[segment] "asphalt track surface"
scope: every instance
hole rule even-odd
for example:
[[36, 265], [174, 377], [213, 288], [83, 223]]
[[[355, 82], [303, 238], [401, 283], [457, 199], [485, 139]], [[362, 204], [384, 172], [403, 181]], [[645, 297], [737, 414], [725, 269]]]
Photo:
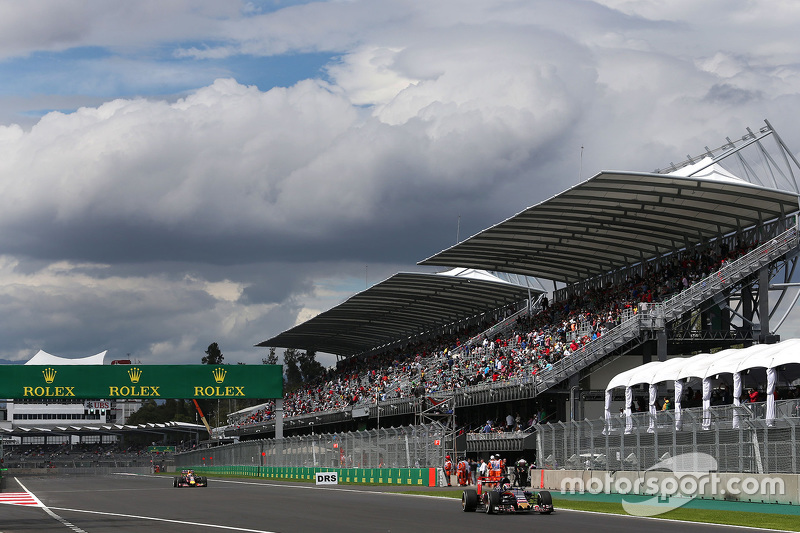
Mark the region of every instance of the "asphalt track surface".
[[743, 530], [739, 528], [560, 510], [551, 515], [491, 515], [462, 512], [459, 499], [397, 494], [406, 488], [339, 486], [335, 487], [261, 480], [211, 479], [208, 488], [172, 488], [172, 477], [156, 476], [110, 475], [106, 476], [20, 477], [21, 486], [13, 479], [7, 479], [4, 493], [30, 491], [43, 506], [0, 505], [0, 533], [48, 533], [235, 532], [316, 533], [325, 532], [411, 533], [485, 531], [521, 532], [538, 530], [562, 533], [596, 531], [613, 531], [617, 533], [706, 532], [723, 533]]

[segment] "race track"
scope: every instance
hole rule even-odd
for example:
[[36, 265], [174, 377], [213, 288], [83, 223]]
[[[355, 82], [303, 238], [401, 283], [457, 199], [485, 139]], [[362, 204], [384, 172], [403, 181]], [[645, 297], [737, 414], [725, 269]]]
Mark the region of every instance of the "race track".
[[24, 488], [12, 478], [7, 480], [4, 493], [29, 491], [43, 506], [0, 504], [0, 533], [40, 532], [57, 533], [225, 532], [319, 533], [324, 532], [405, 533], [485, 531], [531, 531], [538, 529], [563, 533], [597, 531], [665, 533], [679, 530], [691, 533], [741, 531], [741, 528], [682, 523], [562, 510], [550, 515], [490, 515], [461, 512], [460, 500], [381, 492], [404, 490], [409, 488], [363, 487], [317, 487], [311, 484], [273, 482], [262, 480], [211, 479], [208, 488], [172, 488], [172, 477], [154, 476], [111, 475], [107, 476], [18, 477]]

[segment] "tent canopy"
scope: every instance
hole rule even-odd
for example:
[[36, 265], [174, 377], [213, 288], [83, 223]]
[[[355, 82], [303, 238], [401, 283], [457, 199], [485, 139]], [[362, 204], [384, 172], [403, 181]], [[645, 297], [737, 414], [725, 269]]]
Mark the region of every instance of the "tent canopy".
[[56, 356], [40, 350], [30, 360], [25, 363], [27, 365], [102, 365], [107, 351], [104, 351], [95, 355], [86, 357], [73, 359]]
[[639, 384], [655, 384], [665, 381], [693, 378], [708, 379], [720, 374], [743, 372], [757, 368], [778, 368], [791, 363], [800, 364], [800, 339], [789, 339], [780, 343], [769, 345], [756, 345], [741, 349], [728, 349], [712, 354], [701, 354], [687, 358], [676, 358], [661, 362], [652, 362], [616, 375], [609, 382], [605, 390], [621, 387], [629, 387]]

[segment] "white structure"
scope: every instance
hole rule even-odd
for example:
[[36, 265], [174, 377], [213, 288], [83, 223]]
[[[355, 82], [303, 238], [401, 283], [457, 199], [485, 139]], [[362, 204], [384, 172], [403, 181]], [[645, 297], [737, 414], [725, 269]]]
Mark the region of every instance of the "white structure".
[[[111, 400], [75, 400], [45, 399], [35, 400], [7, 399], [7, 421], [15, 427], [26, 427], [49, 428], [74, 424], [82, 425], [111, 423], [124, 424], [128, 417], [142, 405], [140, 400], [117, 401]], [[40, 350], [25, 365], [103, 365], [106, 351], [92, 356], [74, 359], [62, 358]]]
[[[681, 430], [681, 412], [684, 387], [690, 380], [699, 380], [702, 384], [703, 428], [711, 426], [710, 410], [713, 385], [726, 374], [730, 374], [733, 386], [733, 406], [740, 406], [743, 392], [744, 375], [755, 375], [750, 371], [757, 370], [763, 378], [758, 381], [764, 385], [764, 393], [766, 397], [766, 422], [771, 426], [775, 418], [775, 392], [780, 373], [789, 382], [800, 375], [800, 362], [800, 339], [790, 339], [776, 344], [763, 344], [741, 349], [728, 349], [712, 354], [701, 354], [687, 358], [676, 358], [661, 362], [652, 362], [616, 375], [607, 385], [605, 393], [605, 416], [607, 428], [611, 416], [610, 407], [614, 388], [625, 387], [625, 401], [626, 433], [632, 430], [631, 409], [632, 397], [632, 387], [641, 384], [649, 384], [649, 413], [654, 416], [658, 384], [674, 385], [675, 428]], [[734, 410], [733, 427], [739, 428], [738, 413]], [[655, 417], [651, 415], [650, 430], [652, 431]]]

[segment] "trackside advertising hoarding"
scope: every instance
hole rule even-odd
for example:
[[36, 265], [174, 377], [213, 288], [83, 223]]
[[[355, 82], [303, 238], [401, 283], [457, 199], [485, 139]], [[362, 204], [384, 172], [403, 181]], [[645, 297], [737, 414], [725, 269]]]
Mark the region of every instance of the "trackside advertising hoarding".
[[282, 365], [54, 365], [50, 366], [32, 365], [2, 365], [0, 369], [0, 398], [27, 399], [83, 399], [142, 398], [165, 399], [254, 398], [262, 399], [283, 397]]

